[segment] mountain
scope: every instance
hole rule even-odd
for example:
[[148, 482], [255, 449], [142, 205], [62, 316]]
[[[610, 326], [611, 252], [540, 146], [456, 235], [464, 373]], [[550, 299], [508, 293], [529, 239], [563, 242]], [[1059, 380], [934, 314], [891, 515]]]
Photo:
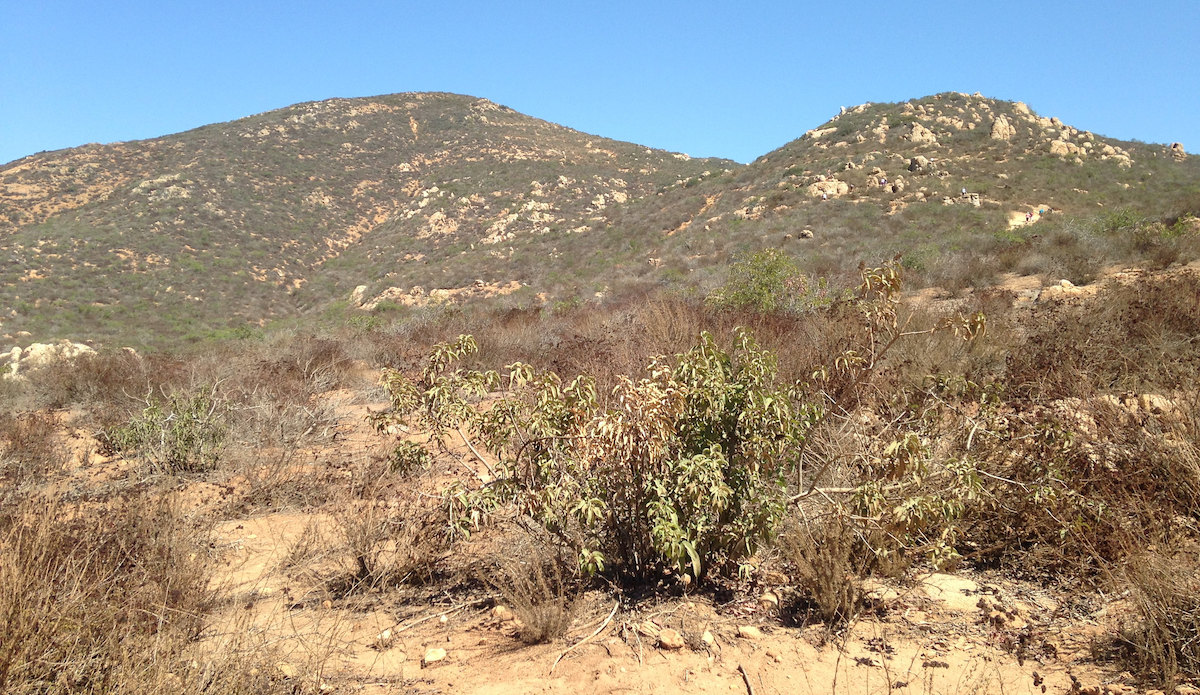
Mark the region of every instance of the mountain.
[[523, 115], [485, 100], [449, 94], [404, 94], [372, 98], [313, 102], [147, 141], [89, 146], [29, 156], [0, 168], [0, 281], [8, 290], [0, 300], [0, 319], [6, 332], [28, 331], [37, 336], [118, 337], [137, 344], [202, 337], [212, 330], [307, 312], [351, 291], [356, 285], [397, 276], [432, 289], [527, 281], [538, 272], [513, 273], [492, 268], [497, 257], [520, 255], [534, 265], [549, 263], [543, 239], [579, 233], [609, 207], [654, 193], [707, 170], [734, 166], [725, 160], [701, 160], [581, 133]]
[[313, 102], [147, 141], [90, 146], [34, 155], [0, 167], [0, 329], [12, 339], [84, 338], [140, 345], [174, 344], [281, 318], [338, 310], [351, 301], [378, 308], [503, 295], [513, 305], [587, 300], [667, 285], [703, 291], [718, 282], [732, 257], [767, 246], [784, 248], [811, 274], [838, 279], [858, 265], [901, 254], [916, 283], [947, 287], [984, 286], [1002, 272], [1037, 273], [1085, 280], [1103, 264], [1151, 255], [1164, 264], [1189, 251], [1179, 239], [1193, 237], [1186, 213], [1200, 211], [1200, 164], [1181, 147], [1117, 141], [1039, 115], [1023, 104], [946, 92], [907, 102], [856, 106], [748, 165], [676, 154], [588, 135], [523, 115], [489, 101], [450, 94], [409, 94]]
[[[1113, 140], [1064, 124], [1057, 118], [1041, 116], [1023, 104], [958, 93], [944, 93], [902, 103], [866, 104], [848, 109], [793, 141], [726, 176], [676, 188], [637, 213], [649, 218], [639, 223], [663, 231], [662, 245], [653, 251], [670, 273], [693, 275], [721, 267], [738, 252], [770, 245], [788, 250], [808, 272], [826, 277], [853, 272], [859, 262], [874, 263], [899, 254], [919, 284], [983, 284], [1005, 271], [1072, 274], [1060, 257], [1068, 250], [1102, 261], [1122, 262], [1146, 250], [1126, 249], [1129, 238], [1099, 239], [1097, 231], [1130, 232], [1156, 221], [1172, 224], [1184, 213], [1200, 211], [1200, 163], [1178, 144], [1168, 146]], [[1047, 249], [1055, 240], [1070, 249]]]

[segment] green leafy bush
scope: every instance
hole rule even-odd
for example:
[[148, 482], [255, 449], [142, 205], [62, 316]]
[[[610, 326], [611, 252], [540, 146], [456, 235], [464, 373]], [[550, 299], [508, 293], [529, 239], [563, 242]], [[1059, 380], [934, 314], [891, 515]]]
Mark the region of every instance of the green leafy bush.
[[709, 301], [719, 307], [734, 309], [747, 309], [761, 312], [788, 311], [798, 310], [830, 301], [828, 288], [822, 280], [814, 284], [801, 270], [794, 259], [778, 249], [765, 249], [758, 252], [738, 258], [730, 267], [726, 283], [709, 296]]
[[161, 473], [201, 472], [215, 467], [226, 444], [228, 408], [227, 402], [216, 394], [215, 389], [201, 389], [191, 393], [174, 392], [164, 400], [149, 398], [146, 407], [127, 423], [106, 429], [101, 434], [101, 441], [111, 451], [138, 457]]
[[578, 553], [583, 568], [594, 571], [612, 567], [627, 575], [646, 576], [667, 564], [699, 580], [712, 568], [733, 568], [770, 536], [785, 507], [788, 474], [794, 472], [804, 431], [817, 416], [815, 409], [798, 406], [793, 396], [775, 384], [775, 356], [759, 348], [748, 334], [740, 333], [733, 351], [724, 350], [706, 333], [699, 346], [674, 358], [656, 357], [641, 380], [622, 377], [603, 408], [590, 380], [582, 377], [564, 385], [558, 375], [517, 363], [506, 369], [507, 394], [484, 411], [473, 406], [469, 399], [497, 380], [495, 373], [447, 369], [474, 342], [468, 337], [437, 347], [419, 385], [392, 371], [385, 377], [394, 405], [390, 418], [413, 414], [436, 432], [466, 424], [498, 459], [502, 480], [480, 492], [458, 494], [457, 519], [477, 523], [504, 501], [512, 501]]

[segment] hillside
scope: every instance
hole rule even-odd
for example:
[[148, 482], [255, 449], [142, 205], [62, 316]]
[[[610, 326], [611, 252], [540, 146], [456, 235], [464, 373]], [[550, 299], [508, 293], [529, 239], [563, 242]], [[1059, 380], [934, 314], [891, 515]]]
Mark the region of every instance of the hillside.
[[148, 141], [84, 147], [30, 156], [0, 168], [0, 283], [11, 289], [0, 301], [4, 332], [28, 331], [38, 336], [117, 337], [138, 344], [173, 342], [274, 317], [297, 315], [348, 294], [356, 285], [400, 273], [431, 289], [531, 280], [488, 265], [495, 256], [510, 255], [541, 235], [563, 235], [580, 230], [604, 209], [667, 187], [677, 180], [733, 163], [690, 158], [591, 136], [522, 115], [488, 101], [450, 94], [405, 94], [372, 98], [309, 103]]
[[899, 104], [866, 104], [852, 108], [748, 165], [697, 159], [579, 133], [476, 98], [445, 94], [411, 94], [309, 103], [149, 141], [90, 146], [30, 156], [0, 168], [0, 281], [10, 290], [0, 297], [0, 330], [15, 342], [63, 338], [164, 346], [245, 331], [270, 320], [337, 312], [352, 303], [383, 309], [502, 296], [509, 306], [588, 302], [666, 287], [705, 293], [721, 281], [730, 259], [767, 246], [785, 249], [807, 273], [841, 283], [860, 262], [874, 263], [899, 254], [913, 284], [958, 289], [993, 285], [1003, 272], [1090, 283], [1106, 265], [1147, 262], [1159, 266], [1195, 257], [1195, 232], [1185, 214], [1200, 211], [1200, 163], [1181, 148], [1111, 140], [1039, 115], [1023, 104], [947, 92]]
[[[1047, 273], [1085, 282], [1093, 278], [1062, 262], [1073, 252], [1116, 263], [1149, 255], [1151, 248], [1125, 249], [1141, 222], [1166, 221], [1169, 227], [1182, 213], [1200, 210], [1200, 165], [1178, 145], [1173, 147], [1107, 139], [1037, 114], [1024, 104], [956, 93], [946, 93], [902, 103], [865, 104], [850, 109], [726, 177], [689, 183], [653, 203], [654, 210], [631, 210], [663, 235], [663, 247], [656, 250], [668, 274], [705, 273], [738, 252], [768, 246], [784, 247], [811, 274], [834, 276], [851, 272], [860, 261], [871, 263], [899, 254], [917, 282], [954, 288], [967, 284], [986, 285], [1002, 272]], [[1123, 239], [1096, 239], [1095, 231], [1106, 224]]]

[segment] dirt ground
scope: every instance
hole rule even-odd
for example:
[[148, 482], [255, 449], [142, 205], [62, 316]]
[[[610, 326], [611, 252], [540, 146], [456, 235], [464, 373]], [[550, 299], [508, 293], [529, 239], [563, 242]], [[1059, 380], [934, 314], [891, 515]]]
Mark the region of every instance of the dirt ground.
[[[638, 601], [595, 590], [577, 600], [574, 624], [565, 637], [547, 644], [525, 645], [519, 638], [513, 613], [485, 589], [429, 586], [408, 592], [385, 591], [345, 597], [332, 592], [322, 567], [335, 567], [337, 509], [296, 510], [225, 521], [218, 525], [211, 550], [218, 569], [213, 583], [223, 600], [203, 640], [211, 649], [271, 650], [279, 676], [322, 692], [405, 693], [851, 693], [1068, 693], [1082, 685], [1085, 692], [1134, 692], [1131, 678], [1096, 665], [1090, 656], [1093, 640], [1113, 628], [1119, 606], [1098, 606], [998, 575], [972, 573], [915, 575], [872, 587], [872, 611], [849, 627], [832, 634], [823, 624], [789, 625], [778, 606], [791, 594], [784, 577], [767, 571], [748, 592], [723, 603], [704, 593]], [[362, 420], [368, 406], [360, 404], [342, 408], [340, 452], [363, 450], [375, 437]], [[209, 484], [198, 483], [192, 501], [203, 507], [205, 496], [220, 497]], [[675, 630], [683, 645], [663, 637], [663, 631]], [[312, 466], [322, 466], [322, 452], [314, 452]], [[302, 545], [305, 567], [295, 565]]]

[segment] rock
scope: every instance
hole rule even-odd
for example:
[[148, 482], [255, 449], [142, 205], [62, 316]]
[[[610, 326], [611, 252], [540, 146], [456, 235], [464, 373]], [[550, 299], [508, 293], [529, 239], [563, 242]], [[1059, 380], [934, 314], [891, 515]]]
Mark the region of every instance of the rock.
[[910, 132], [907, 137], [911, 142], [916, 143], [937, 144], [937, 139], [933, 132], [919, 123], [914, 122]]
[[1005, 115], [1000, 115], [992, 122], [990, 134], [991, 139], [1006, 141], [1011, 140], [1016, 134], [1016, 129], [1008, 120]]
[[1029, 108], [1025, 103], [1021, 102], [1015, 102], [1013, 105], [1013, 109], [1015, 113], [1028, 117], [1032, 116], [1031, 110]]
[[502, 622], [506, 622], [514, 620], [515, 616], [511, 609], [503, 605], [496, 605], [492, 610], [492, 617]]
[[973, 612], [977, 607], [978, 601], [979, 585], [975, 582], [966, 578], [948, 574], [935, 573], [925, 576], [920, 580], [922, 588], [931, 598], [942, 601], [943, 607], [947, 610], [961, 612]]
[[810, 239], [814, 237], [814, 232], [810, 229], [804, 229], [799, 232], [798, 237], [804, 239]]
[[762, 594], [759, 599], [759, 605], [763, 610], [770, 611], [778, 611], [779, 607], [779, 598], [775, 593], [768, 591]]
[[437, 647], [427, 649], [422, 660], [422, 666], [423, 668], [443, 660], [447, 658], [447, 651], [443, 648], [435, 648]]
[[1175, 142], [1170, 145], [1170, 154], [1177, 159], [1184, 159], [1187, 155], [1181, 142]]
[[713, 634], [709, 631], [705, 630], [701, 637], [701, 642], [707, 646], [711, 648], [715, 643], [715, 638]]
[[279, 662], [276, 667], [280, 674], [286, 679], [293, 679], [297, 678], [299, 672], [296, 666], [287, 662]]
[[928, 170], [930, 167], [931, 163], [929, 159], [923, 156], [917, 156], [910, 159], [908, 169], [911, 172], [916, 172]]
[[1064, 157], [1071, 153], [1068, 144], [1068, 143], [1058, 140], [1053, 140], [1049, 142], [1049, 148], [1050, 154]]
[[749, 625], [743, 625], [738, 627], [738, 636], [741, 638], [751, 640], [758, 640], [762, 638], [763, 634], [760, 629], [755, 626]]
[[810, 196], [819, 197], [825, 196], [834, 197], [844, 195], [849, 192], [849, 186], [846, 182], [835, 179], [825, 179], [816, 181], [808, 186], [807, 190]]
[[670, 628], [664, 628], [659, 632], [658, 639], [658, 646], [664, 650], [673, 651], [680, 650], [686, 645], [683, 637], [677, 630]]
[[53, 343], [34, 343], [23, 350], [18, 347], [12, 348], [8, 354], [8, 371], [4, 374], [8, 378], [16, 378], [21, 371], [36, 369], [63, 362], [70, 362], [83, 355], [93, 355], [97, 352], [91, 347], [81, 343], [75, 343], [65, 339]]
[[394, 637], [391, 629], [386, 629], [375, 637], [374, 645], [378, 650], [383, 651], [389, 649], [394, 643]]
[[366, 300], [366, 293], [368, 289], [368, 285], [358, 285], [352, 292], [350, 296], [350, 302], [356, 306], [362, 307]]
[[862, 589], [866, 598], [875, 602], [885, 604], [895, 601], [900, 597], [899, 593], [890, 587], [877, 580], [871, 579], [865, 579], [862, 584]]

